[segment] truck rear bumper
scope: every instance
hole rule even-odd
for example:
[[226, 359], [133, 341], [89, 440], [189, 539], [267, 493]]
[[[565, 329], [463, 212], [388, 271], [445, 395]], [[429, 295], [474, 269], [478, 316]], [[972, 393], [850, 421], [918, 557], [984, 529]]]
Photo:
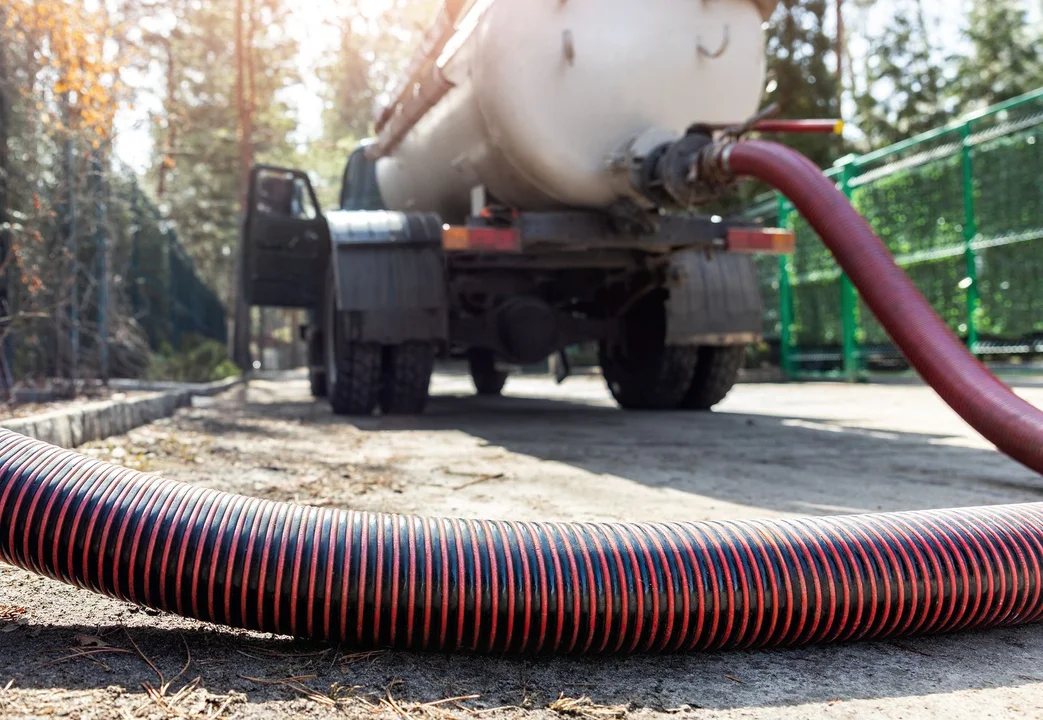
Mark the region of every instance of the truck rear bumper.
[[746, 221], [733, 221], [714, 216], [670, 215], [649, 216], [650, 227], [638, 229], [631, 223], [623, 223], [606, 213], [577, 211], [520, 213], [502, 223], [471, 224], [466, 226], [446, 226], [443, 230], [443, 249], [448, 253], [476, 254], [539, 255], [564, 252], [603, 251], [619, 250], [663, 254], [689, 249], [703, 249], [780, 254], [791, 252], [793, 248], [793, 234], [787, 231], [761, 228]]

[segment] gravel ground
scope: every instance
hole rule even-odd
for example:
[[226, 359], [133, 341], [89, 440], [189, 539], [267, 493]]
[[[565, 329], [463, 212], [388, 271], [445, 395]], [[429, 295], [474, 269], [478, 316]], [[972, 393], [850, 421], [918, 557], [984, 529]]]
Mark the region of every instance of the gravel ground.
[[[429, 413], [419, 418], [332, 419], [326, 404], [312, 402], [302, 379], [257, 381], [129, 434], [84, 448], [98, 457], [207, 486], [280, 500], [363, 509], [528, 519], [680, 520], [820, 514], [1038, 501], [1043, 493], [1038, 477], [994, 452], [925, 388], [913, 385], [744, 385], [714, 414], [623, 413], [613, 407], [598, 378], [574, 378], [559, 387], [541, 378], [512, 378], [506, 399], [476, 398], [464, 376], [438, 376]], [[1043, 626], [839, 647], [665, 657], [536, 660], [394, 653], [353, 654], [337, 648], [220, 628], [145, 611], [0, 565], [0, 717], [133, 718], [137, 717], [246, 718], [363, 716], [423, 718], [684, 718], [1039, 717], [1043, 712]], [[1043, 407], [1043, 387], [1025, 387], [1022, 394]]]

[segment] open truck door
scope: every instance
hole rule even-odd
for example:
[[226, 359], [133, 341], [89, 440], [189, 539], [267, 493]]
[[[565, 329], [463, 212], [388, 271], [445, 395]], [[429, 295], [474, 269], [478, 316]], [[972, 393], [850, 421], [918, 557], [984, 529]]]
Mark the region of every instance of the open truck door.
[[299, 170], [260, 165], [252, 168], [248, 198], [248, 208], [244, 231], [245, 272], [244, 289], [248, 304], [252, 306], [317, 309], [322, 301], [323, 283], [330, 250], [330, 236], [329, 229], [307, 175]]

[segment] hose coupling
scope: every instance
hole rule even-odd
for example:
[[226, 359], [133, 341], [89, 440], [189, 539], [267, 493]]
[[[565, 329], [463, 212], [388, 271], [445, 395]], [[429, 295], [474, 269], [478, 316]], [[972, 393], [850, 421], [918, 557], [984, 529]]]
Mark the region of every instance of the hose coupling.
[[723, 138], [703, 146], [689, 167], [686, 179], [694, 194], [703, 197], [718, 198], [727, 193], [738, 180], [737, 175], [730, 169], [729, 158], [737, 142], [730, 138]]

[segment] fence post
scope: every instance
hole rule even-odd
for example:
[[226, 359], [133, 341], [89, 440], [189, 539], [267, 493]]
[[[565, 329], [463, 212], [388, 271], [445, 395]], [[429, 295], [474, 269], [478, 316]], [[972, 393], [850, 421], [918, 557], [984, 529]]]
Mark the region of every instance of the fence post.
[[[843, 373], [846, 381], [853, 382], [859, 379], [861, 361], [857, 338], [858, 330], [857, 293], [847, 273], [841, 273], [841, 311], [842, 333]], [[854, 168], [854, 155], [849, 155], [836, 162], [841, 168], [841, 191], [850, 200], [852, 194], [850, 184]]]
[[178, 310], [176, 298], [178, 291], [178, 280], [175, 265], [178, 259], [175, 245], [176, 241], [176, 235], [172, 229], [168, 229], [164, 232], [167, 276], [167, 290], [168, 318], [170, 333], [170, 340], [171, 348], [176, 352], [180, 351], [180, 332]]
[[140, 252], [139, 248], [140, 230], [140, 222], [138, 202], [138, 188], [135, 180], [131, 186], [131, 223], [130, 227], [131, 239], [130, 273], [131, 303], [132, 315], [135, 320], [139, 320], [140, 308], [141, 304], [138, 285], [140, 277]]
[[975, 206], [973, 162], [973, 147], [971, 143], [972, 121], [967, 121], [961, 127], [961, 154], [964, 219], [963, 228], [966, 275], [966, 297], [967, 313], [966, 322], [968, 347], [972, 353], [976, 353], [979, 341], [976, 317], [980, 301], [978, 283], [977, 260], [973, 244], [978, 234]]
[[103, 164], [97, 153], [93, 153], [91, 157], [92, 174], [94, 175], [95, 209], [95, 240], [96, 248], [95, 269], [98, 286], [97, 313], [97, 338], [99, 354], [99, 376], [106, 384], [109, 379], [108, 282], [107, 193]]
[[0, 7], [0, 400], [8, 399], [13, 388], [13, 347], [9, 337], [11, 312], [11, 283], [9, 278], [13, 275], [13, 257], [10, 245], [9, 210], [9, 174], [10, 170], [8, 139], [10, 132], [10, 96], [16, 94], [15, 87], [8, 88], [9, 78], [6, 43], [10, 40], [6, 24], [9, 13], [5, 8]]
[[[792, 329], [793, 321], [792, 288], [790, 282], [790, 257], [787, 253], [779, 256], [779, 298], [780, 320], [780, 365], [786, 379], [791, 379], [795, 373], [792, 351]], [[787, 227], [789, 211], [788, 205], [783, 195], [778, 193], [778, 225], [782, 228]]]

